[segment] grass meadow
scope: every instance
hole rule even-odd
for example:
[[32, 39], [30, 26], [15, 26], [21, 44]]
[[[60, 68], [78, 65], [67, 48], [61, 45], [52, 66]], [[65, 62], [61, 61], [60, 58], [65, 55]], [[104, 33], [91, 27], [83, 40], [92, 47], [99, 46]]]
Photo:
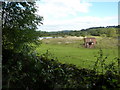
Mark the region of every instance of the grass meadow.
[[77, 67], [88, 68], [93, 68], [93, 66], [99, 55], [98, 53], [100, 49], [101, 48], [103, 52], [103, 58], [108, 57], [105, 59], [105, 63], [107, 64], [111, 62], [117, 62], [115, 58], [118, 57], [117, 39], [110, 38], [106, 38], [96, 37], [97, 41], [97, 43], [95, 47], [96, 48], [84, 48], [83, 44], [84, 44], [83, 38], [81, 37], [67, 37], [63, 38], [58, 38], [44, 39], [42, 40], [42, 44], [36, 49], [39, 54], [40, 55], [41, 55], [47, 52], [48, 51], [50, 55], [51, 58], [55, 58], [57, 60], [62, 63], [67, 63], [76, 65]]

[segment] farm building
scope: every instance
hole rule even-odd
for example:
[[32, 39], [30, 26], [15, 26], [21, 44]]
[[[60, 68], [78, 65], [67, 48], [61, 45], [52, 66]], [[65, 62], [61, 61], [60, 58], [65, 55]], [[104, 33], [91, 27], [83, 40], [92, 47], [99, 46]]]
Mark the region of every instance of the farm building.
[[96, 38], [84, 38], [84, 46], [87, 48], [94, 48], [94, 47], [96, 43]]

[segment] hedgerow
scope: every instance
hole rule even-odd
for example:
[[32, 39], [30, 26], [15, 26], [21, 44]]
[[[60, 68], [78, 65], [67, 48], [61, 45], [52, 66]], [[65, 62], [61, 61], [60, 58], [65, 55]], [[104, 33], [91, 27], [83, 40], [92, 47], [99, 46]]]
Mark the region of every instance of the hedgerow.
[[3, 89], [18, 89], [16, 88], [23, 89], [31, 90], [38, 89], [43, 89], [50, 88], [48, 89], [65, 88], [71, 88], [84, 90], [82, 89], [94, 90], [92, 89], [99, 90], [103, 90], [118, 89], [120, 88], [119, 79], [120, 76], [108, 70], [103, 74], [102, 72], [101, 74], [96, 72], [95, 70], [91, 70], [84, 68], [78, 68], [74, 65], [70, 64], [64, 64], [60, 63], [56, 60], [51, 58], [49, 58], [47, 54], [44, 54], [40, 56], [38, 56], [34, 53], [26, 55], [23, 53], [14, 53], [13, 51], [9, 50], [4, 50], [3, 55]]

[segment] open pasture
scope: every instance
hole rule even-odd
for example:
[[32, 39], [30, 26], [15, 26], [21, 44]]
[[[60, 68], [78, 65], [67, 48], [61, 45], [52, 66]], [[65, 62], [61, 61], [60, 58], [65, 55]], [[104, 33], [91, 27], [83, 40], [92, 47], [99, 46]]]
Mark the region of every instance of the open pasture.
[[[118, 58], [118, 50], [116, 44], [117, 46], [117, 40], [114, 40], [110, 38], [102, 39], [101, 37], [97, 37], [97, 44], [95, 48], [84, 48], [83, 44], [84, 42], [83, 43], [83, 38], [81, 37], [82, 38], [76, 37], [68, 37], [66, 38], [58, 38], [46, 39], [42, 40], [42, 44], [37, 48], [37, 52], [41, 55], [41, 54], [46, 53], [47, 49], [51, 55], [52, 58], [56, 58], [56, 60], [60, 61], [58, 62], [73, 64], [79, 67], [92, 68], [93, 68], [93, 66], [99, 55], [98, 53], [101, 47], [103, 51], [103, 58], [106, 57], [107, 57], [106, 61], [104, 62], [109, 63], [112, 61], [116, 62], [115, 59], [117, 56]], [[113, 44], [110, 44], [111, 43]]]

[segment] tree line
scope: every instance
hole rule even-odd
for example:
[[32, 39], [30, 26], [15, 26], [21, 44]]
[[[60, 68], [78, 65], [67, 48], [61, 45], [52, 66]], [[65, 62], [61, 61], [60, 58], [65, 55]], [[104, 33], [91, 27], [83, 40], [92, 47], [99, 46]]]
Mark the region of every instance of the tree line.
[[77, 37], [81, 36], [85, 37], [84, 36], [92, 35], [90, 36], [95, 36], [110, 37], [117, 37], [118, 35], [118, 31], [119, 27], [117, 26], [108, 26], [106, 27], [94, 27], [86, 29], [78, 30], [66, 30], [55, 32], [49, 32], [43, 31], [39, 31], [37, 32], [41, 34], [38, 35], [43, 36], [54, 36], [52, 37], [57, 36], [63, 36], [67, 35], [72, 36], [77, 36]]

